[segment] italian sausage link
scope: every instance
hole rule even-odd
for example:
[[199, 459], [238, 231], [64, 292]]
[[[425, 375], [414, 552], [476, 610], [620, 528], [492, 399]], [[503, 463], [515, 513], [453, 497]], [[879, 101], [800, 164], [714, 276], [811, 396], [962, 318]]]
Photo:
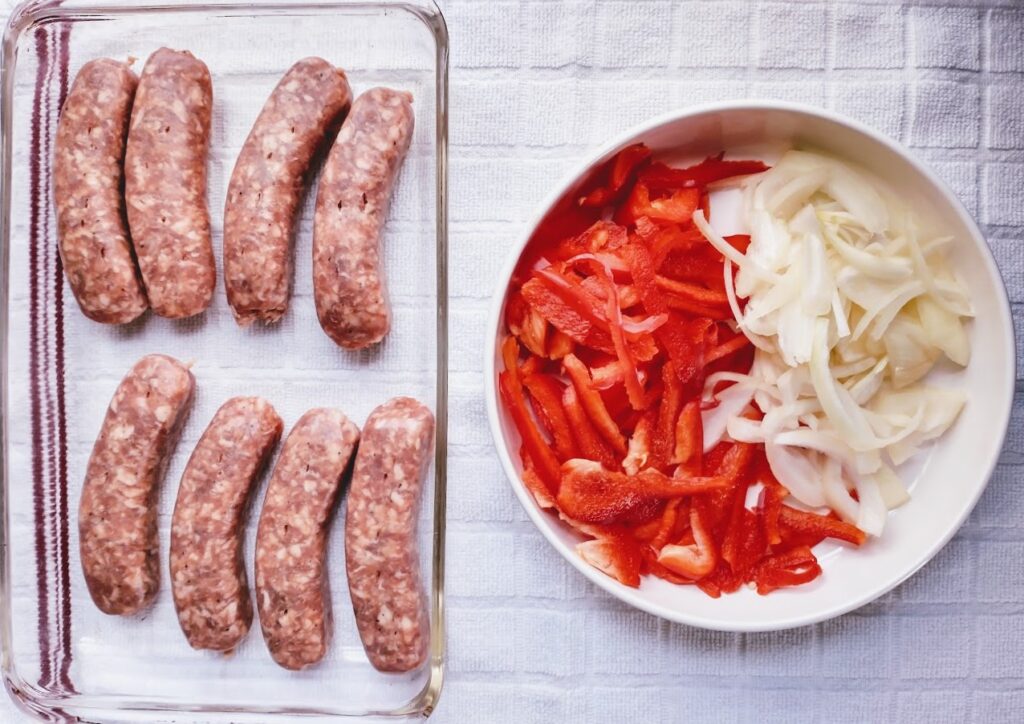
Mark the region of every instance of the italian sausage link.
[[292, 66], [279, 82], [264, 106], [245, 142], [231, 176], [225, 208], [224, 235], [224, 273], [227, 296], [236, 321], [243, 326], [255, 321], [277, 322], [288, 307], [292, 275], [291, 235], [311, 160], [351, 104], [351, 92], [345, 73], [322, 59], [313, 57], [301, 60]]
[[314, 219], [313, 262], [315, 304], [321, 326], [338, 345], [351, 349], [365, 348], [380, 341], [389, 332], [391, 315], [381, 258], [380, 239], [397, 174], [410, 145], [414, 124], [411, 94], [384, 88], [374, 88], [362, 94], [355, 100], [326, 161], [319, 185]]
[[92, 598], [101, 611], [110, 614], [130, 614], [138, 611], [153, 599], [159, 586], [158, 564], [157, 503], [158, 487], [191, 405], [195, 385], [193, 376], [186, 366], [171, 357], [154, 353], [139, 360], [119, 385], [110, 404], [89, 461], [79, 509], [80, 555], [85, 579]]
[[210, 74], [205, 64], [187, 52], [161, 48], [152, 54], [143, 68], [131, 116], [125, 164], [125, 192], [130, 230], [150, 304], [157, 315], [172, 318], [190, 317], [204, 311], [211, 301], [215, 283], [215, 268], [206, 195], [206, 162], [213, 101]]
[[379, 671], [404, 672], [420, 667], [427, 655], [430, 625], [425, 595], [419, 571], [419, 558], [416, 534], [422, 484], [431, 459], [434, 420], [430, 410], [415, 400], [399, 396], [375, 409], [365, 424], [355, 464], [347, 505], [345, 536], [346, 562], [349, 588], [359, 631], [368, 659]]
[[263, 636], [274, 660], [285, 669], [297, 670], [316, 663], [325, 656], [332, 629], [330, 595], [325, 564], [327, 534], [342, 478], [359, 438], [359, 430], [338, 410], [322, 408], [308, 411], [289, 433], [268, 485], [258, 525], [255, 560], [257, 603]]
[[133, 255], [121, 192], [125, 143], [132, 103], [138, 80], [126, 63], [102, 58], [87, 62], [76, 76], [61, 113], [55, 141], [54, 190], [60, 254], [70, 287], [83, 313], [93, 321], [117, 324], [130, 322], [142, 314], [148, 305]]
[[235, 397], [221, 406], [200, 439], [188, 462], [180, 483], [172, 519], [170, 553], [170, 570], [174, 602], [181, 627], [192, 648], [229, 652], [239, 644], [250, 628], [253, 612], [243, 560], [242, 539], [245, 513], [253, 484], [268, 460], [281, 435], [282, 421], [270, 403], [260, 397]]

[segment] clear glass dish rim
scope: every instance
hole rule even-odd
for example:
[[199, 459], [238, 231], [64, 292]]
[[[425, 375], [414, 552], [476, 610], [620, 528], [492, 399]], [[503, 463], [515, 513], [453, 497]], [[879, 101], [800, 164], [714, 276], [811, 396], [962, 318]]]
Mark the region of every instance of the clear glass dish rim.
[[[444, 612], [444, 581], [447, 469], [448, 359], [448, 292], [447, 153], [449, 40], [444, 16], [434, 0], [305, 0], [301, 2], [254, 2], [250, 0], [225, 0], [197, 3], [142, 3], [131, 0], [81, 1], [26, 0], [12, 10], [3, 34], [0, 68], [0, 275], [0, 523], [3, 529], [0, 557], [0, 665], [4, 686], [13, 702], [29, 714], [45, 719], [73, 717], [68, 709], [87, 711], [90, 716], [102, 716], [103, 712], [167, 713], [172, 712], [235, 715], [298, 714], [308, 716], [428, 717], [436, 706], [443, 686], [446, 640]], [[427, 680], [419, 694], [399, 709], [355, 714], [338, 710], [309, 708], [182, 706], [125, 697], [79, 695], [68, 697], [41, 696], [17, 674], [13, 651], [8, 484], [8, 361], [10, 266], [13, 89], [17, 46], [27, 30], [53, 22], [81, 20], [96, 16], [129, 16], [153, 13], [192, 13], [215, 12], [229, 16], [346, 12], [394, 8], [416, 16], [431, 33], [435, 43], [436, 163], [435, 237], [436, 241], [436, 424], [430, 607], [432, 623]]]

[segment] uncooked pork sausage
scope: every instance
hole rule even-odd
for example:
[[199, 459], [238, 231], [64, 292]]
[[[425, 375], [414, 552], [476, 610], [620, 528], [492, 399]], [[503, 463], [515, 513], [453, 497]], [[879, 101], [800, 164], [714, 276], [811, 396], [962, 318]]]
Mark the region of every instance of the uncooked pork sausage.
[[179, 487], [171, 525], [170, 568], [173, 598], [181, 627], [192, 648], [229, 652], [244, 638], [252, 622], [252, 608], [242, 554], [244, 515], [253, 485], [281, 435], [282, 421], [270, 403], [260, 397], [235, 397], [221, 406], [200, 439], [187, 464]]
[[124, 217], [125, 213], [121, 191], [125, 142], [132, 103], [138, 80], [126, 63], [103, 58], [87, 62], [78, 73], [65, 102], [58, 125], [55, 143], [54, 190], [60, 254], [71, 289], [83, 313], [94, 321], [117, 324], [130, 322], [140, 316], [148, 306], [136, 266]]
[[431, 459], [434, 419], [429, 409], [410, 397], [395, 398], [375, 409], [364, 425], [347, 503], [345, 542], [348, 582], [358, 628], [368, 659], [379, 671], [404, 672], [418, 668], [426, 658], [429, 641], [429, 618], [419, 570], [419, 557], [416, 536], [422, 484]]
[[314, 220], [313, 263], [315, 303], [320, 324], [335, 343], [349, 349], [365, 348], [380, 341], [389, 332], [391, 315], [382, 265], [380, 239], [396, 177], [410, 144], [414, 123], [411, 94], [384, 88], [374, 88], [362, 94], [355, 100], [328, 157], [319, 183]]
[[162, 317], [185, 318], [205, 311], [212, 298], [216, 276], [206, 195], [206, 162], [212, 110], [212, 84], [207, 66], [188, 52], [162, 48], [153, 53], [144, 66], [133, 106], [125, 162], [125, 193], [129, 225], [145, 287], [153, 312]]
[[171, 357], [154, 353], [140, 359], [121, 382], [110, 404], [89, 461], [79, 509], [80, 556], [87, 585], [94, 602], [106, 614], [129, 614], [138, 611], [153, 599], [159, 586], [157, 519], [156, 503], [159, 485], [191, 404], [195, 380], [187, 367]]
[[273, 659], [284, 668], [297, 670], [319, 662], [326, 653], [332, 629], [330, 597], [325, 566], [327, 534], [343, 476], [359, 438], [359, 430], [338, 409], [321, 408], [308, 411], [289, 433], [268, 485], [258, 525], [255, 560], [257, 603], [262, 633]]
[[224, 274], [227, 297], [237, 323], [247, 325], [254, 321], [277, 322], [288, 307], [292, 274], [291, 236], [303, 189], [303, 183], [312, 158], [351, 103], [351, 91], [344, 72], [322, 59], [313, 57], [301, 60], [292, 66], [279, 82], [260, 113], [237, 159], [228, 189], [224, 221]]

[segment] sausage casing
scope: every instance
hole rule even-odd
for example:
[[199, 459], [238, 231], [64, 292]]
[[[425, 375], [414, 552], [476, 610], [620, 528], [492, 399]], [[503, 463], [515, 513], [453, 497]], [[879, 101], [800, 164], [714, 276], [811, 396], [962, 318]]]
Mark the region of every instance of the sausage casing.
[[138, 79], [126, 63], [101, 58], [87, 62], [76, 76], [61, 113], [55, 141], [54, 190], [60, 254], [71, 289], [83, 313], [94, 321], [117, 324], [131, 322], [149, 307], [136, 266], [125, 220], [125, 211], [121, 192], [126, 134]]
[[207, 66], [188, 52], [160, 48], [149, 57], [143, 69], [133, 107], [125, 161], [125, 194], [129, 225], [145, 287], [154, 313], [163, 317], [182, 318], [203, 312], [212, 300], [216, 275], [212, 245], [209, 214], [206, 199], [207, 155], [212, 109], [212, 84]]
[[412, 398], [401, 397], [390, 400], [374, 410], [364, 425], [347, 502], [345, 537], [346, 563], [349, 588], [359, 632], [369, 660], [378, 671], [403, 672], [413, 670], [422, 664], [427, 655], [430, 625], [425, 596], [419, 570], [419, 556], [416, 535], [422, 484], [431, 459], [434, 419], [429, 409]]
[[221, 406], [200, 439], [187, 464], [180, 483], [172, 520], [170, 550], [170, 572], [175, 607], [182, 630], [193, 648], [228, 652], [234, 649], [247, 633], [252, 621], [252, 606], [243, 562], [242, 537], [246, 508], [252, 487], [281, 435], [282, 421], [270, 403], [260, 397], [235, 397]]
[[296, 670], [318, 663], [326, 653], [332, 629], [330, 596], [325, 565], [327, 535], [343, 477], [359, 438], [359, 429], [337, 409], [319, 408], [306, 412], [289, 433], [269, 482], [262, 509], [257, 534], [255, 564], [257, 603], [262, 633], [273, 659], [284, 668]]
[[157, 493], [171, 453], [177, 442], [193, 398], [194, 378], [186, 366], [171, 357], [154, 353], [139, 360], [120, 383], [110, 404], [89, 461], [79, 509], [80, 555], [87, 586], [94, 601], [101, 611], [110, 614], [129, 614], [138, 611], [152, 600], [158, 588]]
[[319, 183], [314, 219], [313, 264], [315, 302], [320, 325], [336, 344], [349, 349], [360, 349], [379, 342], [389, 332], [391, 315], [381, 258], [380, 239], [396, 177], [410, 145], [414, 122], [410, 93], [375, 87], [363, 93], [355, 100], [330, 152]]
[[351, 102], [351, 92], [345, 73], [321, 58], [312, 57], [298, 61], [284, 75], [268, 99], [248, 136], [235, 164], [227, 194], [224, 221], [224, 274], [227, 297], [237, 323], [247, 325], [253, 321], [276, 322], [284, 315], [288, 305], [292, 275], [291, 235], [311, 160]]

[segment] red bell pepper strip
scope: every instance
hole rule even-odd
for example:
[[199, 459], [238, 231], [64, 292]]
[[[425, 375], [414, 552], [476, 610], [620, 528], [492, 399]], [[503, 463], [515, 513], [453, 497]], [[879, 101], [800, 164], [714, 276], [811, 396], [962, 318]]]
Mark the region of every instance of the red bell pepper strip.
[[[683, 502], [682, 498], [676, 498], [668, 501], [662, 514], [657, 532], [649, 545], [654, 549], [660, 551], [668, 542], [675, 527], [679, 512]], [[684, 514], [688, 515], [688, 511], [683, 507]]]
[[546, 340], [548, 323], [545, 318], [534, 310], [524, 299], [520, 291], [512, 295], [509, 299], [506, 312], [506, 318], [509, 329], [531, 353], [544, 357], [546, 353]]
[[691, 545], [667, 545], [662, 548], [657, 559], [659, 563], [675, 573], [694, 580], [701, 579], [713, 570], [718, 560], [718, 554], [714, 541], [705, 525], [700, 513], [699, 506], [692, 506], [690, 510], [690, 523], [695, 543]]
[[596, 568], [623, 584], [634, 588], [640, 585], [640, 573], [643, 557], [641, 546], [628, 532], [611, 528], [595, 539], [579, 544], [576, 549], [578, 555]]
[[652, 460], [655, 467], [665, 467], [670, 463], [675, 451], [675, 437], [676, 425], [682, 403], [682, 391], [678, 376], [673, 361], [668, 361], [662, 368], [662, 376], [663, 388], [652, 445]]
[[559, 329], [554, 328], [548, 338], [548, 351], [547, 358], [554, 360], [558, 360], [572, 351], [574, 343], [573, 339]]
[[651, 411], [647, 411], [637, 423], [630, 438], [627, 448], [627, 454], [622, 464], [623, 470], [630, 475], [636, 475], [651, 462], [651, 439], [655, 425], [655, 418]]
[[718, 359], [726, 357], [750, 345], [750, 341], [743, 334], [739, 334], [732, 339], [715, 347], [707, 352], [705, 356], [705, 363], [710, 364]]
[[638, 169], [651, 155], [651, 151], [642, 143], [637, 143], [622, 149], [609, 163], [607, 182], [580, 199], [579, 205], [589, 207], [604, 207], [616, 201], [626, 186], [632, 179]]
[[771, 556], [763, 560], [754, 571], [753, 579], [756, 583], [758, 594], [765, 595], [779, 588], [800, 585], [815, 579], [821, 574], [821, 569], [816, 558], [809, 547], [801, 546], [784, 553]]
[[[536, 279], [530, 279], [522, 287], [522, 296], [528, 304], [556, 328], [580, 344], [592, 343], [591, 337], [595, 332], [599, 332], [594, 323], [569, 305], [560, 297]], [[611, 347], [610, 338], [604, 334], [608, 347]]]
[[592, 460], [600, 463], [609, 469], [616, 469], [619, 465], [618, 459], [608, 445], [600, 436], [594, 428], [580, 402], [574, 387], [570, 383], [563, 392], [562, 402], [579, 453], [586, 459]]
[[722, 307], [728, 307], [729, 303], [727, 295], [723, 292], [672, 279], [660, 275], [655, 278], [656, 283], [660, 289], [669, 294], [707, 308]]
[[800, 533], [818, 534], [848, 542], [856, 546], [863, 544], [866, 539], [866, 534], [857, 527], [843, 521], [833, 518], [799, 510], [783, 505], [780, 511], [779, 522]]
[[714, 182], [737, 176], [759, 173], [769, 168], [761, 161], [723, 161], [724, 152], [709, 158], [693, 166], [681, 169], [671, 168], [661, 163], [653, 163], [640, 173], [639, 180], [648, 185], [651, 189], [664, 190], [694, 187], [704, 187]]
[[672, 464], [682, 464], [694, 469], [699, 469], [703, 445], [703, 433], [701, 412], [699, 400], [692, 400], [684, 405], [678, 417], [675, 428], [675, 447], [671, 460]]
[[[522, 440], [527, 453], [537, 470], [538, 474], [551, 491], [557, 491], [560, 477], [558, 460], [538, 429], [527, 407], [515, 360], [510, 367], [506, 354], [506, 370], [499, 374], [499, 386], [502, 399]], [[518, 346], [513, 337], [509, 337], [506, 341], [505, 348], [510, 340], [514, 355], [518, 354]]]
[[565, 239], [559, 246], [556, 257], [563, 260], [576, 256], [582, 253], [592, 253], [607, 250], [614, 250], [627, 242], [627, 231], [623, 226], [609, 221], [598, 220], [582, 232], [576, 236]]
[[701, 194], [697, 188], [682, 188], [663, 198], [651, 199], [648, 187], [644, 182], [638, 181], [617, 215], [615, 220], [634, 225], [640, 218], [646, 217], [653, 221], [662, 221], [683, 224], [690, 222], [693, 214], [698, 207]]
[[573, 354], [568, 354], [562, 359], [563, 366], [572, 383], [589, 418], [599, 433], [612, 447], [619, 455], [625, 455], [627, 450], [626, 441], [619, 428], [609, 413], [599, 392], [594, 386], [587, 367]]
[[613, 281], [606, 278], [605, 284], [609, 292], [606, 304], [607, 312], [610, 322], [609, 326], [614, 348], [623, 372], [624, 384], [631, 407], [635, 410], [643, 410], [646, 406], [646, 402], [643, 385], [639, 377], [636, 365], [636, 361], [627, 342], [623, 326], [622, 316]]
[[545, 374], [539, 373], [524, 375], [523, 383], [532, 399], [537, 416], [544, 423], [552, 437], [556, 454], [561, 461], [577, 457], [578, 453], [562, 403], [563, 388], [556, 380]]
[[745, 255], [751, 241], [750, 235], [730, 235], [723, 238], [726, 241], [741, 253]]
[[766, 550], [766, 542], [760, 517], [745, 507], [748, 485], [739, 485], [734, 494], [732, 514], [721, 547], [722, 557], [729, 565], [733, 573], [745, 581], [757, 562], [764, 557]]
[[759, 502], [759, 507], [763, 517], [767, 542], [774, 547], [782, 542], [782, 538], [780, 530], [779, 519], [784, 500], [788, 495], [788, 491], [777, 483], [766, 482], [762, 476], [763, 488]]
[[732, 482], [726, 476], [683, 478], [670, 477], [652, 468], [646, 469], [635, 475], [609, 471], [599, 463], [588, 460], [576, 459], [568, 461], [561, 466], [562, 476], [558, 494], [558, 505], [572, 518], [589, 523], [602, 523], [623, 522], [653, 501], [675, 498], [724, 487]]
[[530, 492], [541, 509], [550, 509], [556, 507], [555, 500], [550, 490], [540, 478], [532, 467], [528, 466], [523, 470], [522, 479], [528, 491]]

